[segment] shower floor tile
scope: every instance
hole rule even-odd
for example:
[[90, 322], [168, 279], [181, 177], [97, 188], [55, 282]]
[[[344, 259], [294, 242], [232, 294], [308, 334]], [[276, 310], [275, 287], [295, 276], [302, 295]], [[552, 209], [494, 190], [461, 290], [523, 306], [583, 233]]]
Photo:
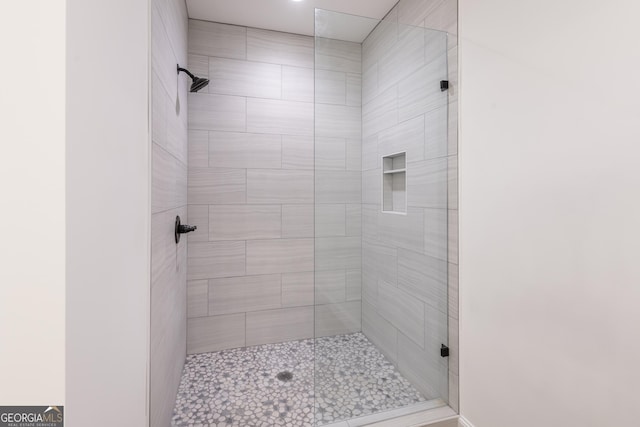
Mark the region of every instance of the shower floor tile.
[[[402, 407], [426, 400], [395, 368], [361, 332], [352, 334], [243, 348], [188, 356], [179, 388], [172, 426], [245, 426], [260, 427], [283, 426], [304, 426], [321, 425]], [[280, 372], [292, 373], [291, 380], [283, 381], [276, 377]]]

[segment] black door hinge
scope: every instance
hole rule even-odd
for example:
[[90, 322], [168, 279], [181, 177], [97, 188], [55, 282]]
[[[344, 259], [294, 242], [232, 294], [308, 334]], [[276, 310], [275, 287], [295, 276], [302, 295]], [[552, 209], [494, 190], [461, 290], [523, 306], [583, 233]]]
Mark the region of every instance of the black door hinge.
[[441, 357], [449, 357], [449, 349], [446, 345], [442, 344], [441, 347], [440, 353]]
[[449, 89], [449, 81], [447, 80], [441, 80], [440, 83], [440, 87], [441, 91], [445, 91]]

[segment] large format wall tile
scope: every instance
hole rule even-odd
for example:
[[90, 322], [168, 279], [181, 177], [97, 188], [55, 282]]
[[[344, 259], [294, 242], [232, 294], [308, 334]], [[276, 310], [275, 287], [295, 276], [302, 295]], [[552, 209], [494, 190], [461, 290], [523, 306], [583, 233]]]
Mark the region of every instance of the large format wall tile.
[[346, 223], [345, 230], [347, 236], [361, 236], [362, 232], [362, 209], [361, 204], [348, 204], [345, 209]]
[[282, 66], [282, 99], [285, 100], [305, 102], [314, 103], [314, 70], [310, 68], [306, 68], [286, 66]]
[[378, 148], [379, 156], [386, 156], [402, 152], [406, 152], [406, 162], [412, 162], [424, 160], [425, 142], [425, 125], [424, 116], [420, 116], [413, 119], [406, 121], [378, 133]]
[[366, 137], [398, 124], [398, 91], [396, 86], [391, 87], [369, 102], [363, 105], [362, 110], [362, 129], [363, 137]]
[[209, 315], [216, 315], [265, 310], [269, 309], [280, 308], [281, 304], [281, 277], [279, 273], [272, 275], [249, 276], [215, 279], [209, 280], [208, 303]]
[[360, 137], [355, 139], [346, 139], [346, 156], [345, 163], [346, 169], [351, 171], [362, 172], [362, 142]]
[[280, 205], [213, 205], [209, 207], [209, 241], [226, 240], [257, 239], [277, 238], [281, 237], [281, 216], [282, 214]]
[[458, 2], [455, 0], [443, 0], [429, 13], [425, 17], [424, 25], [425, 27], [447, 32], [450, 35], [455, 36], [449, 38], [448, 50], [452, 48], [457, 44], [457, 24]]
[[262, 169], [249, 169], [247, 172], [247, 203], [266, 204], [306, 204], [313, 203], [313, 171], [307, 171]]
[[299, 273], [286, 273], [282, 274], [282, 307], [293, 307], [313, 305], [314, 303], [314, 272], [301, 272]]
[[246, 127], [246, 122], [247, 102], [245, 98], [241, 97], [199, 93], [190, 93], [188, 98], [189, 110], [189, 130], [245, 131]]
[[185, 165], [179, 161], [165, 150], [161, 148], [156, 144], [152, 144], [152, 213], [164, 211], [186, 205], [185, 192], [187, 182], [187, 178]]
[[346, 301], [358, 301], [362, 299], [362, 273], [361, 268], [356, 268], [358, 269], [346, 270]]
[[162, 147], [166, 147], [167, 131], [167, 111], [169, 108], [170, 101], [166, 91], [157, 73], [154, 70], [151, 74], [152, 79], [151, 88], [151, 101], [152, 141]]
[[280, 273], [313, 271], [314, 262], [313, 243], [313, 239], [273, 239], [271, 240], [253, 240], [247, 241], [246, 262], [246, 273], [250, 275]]
[[175, 65], [179, 59], [175, 55], [171, 44], [169, 35], [167, 34], [159, 11], [157, 7], [153, 7], [151, 11], [151, 18], [153, 22], [151, 28], [152, 32], [151, 37], [151, 51], [152, 67], [153, 71], [158, 77], [167, 94], [175, 95], [178, 91]]
[[[398, 24], [394, 19], [386, 19], [378, 23], [376, 27], [362, 43], [362, 64], [364, 69], [368, 68], [372, 65], [377, 63], [385, 53], [391, 50], [397, 41], [398, 33]], [[395, 9], [390, 12], [390, 18], [396, 13]]]
[[346, 166], [346, 140], [342, 138], [315, 137], [315, 170], [345, 170]]
[[314, 48], [314, 42], [312, 37], [252, 28], [247, 28], [247, 60], [264, 62], [301, 67], [313, 68]]
[[[186, 349], [186, 315], [185, 311], [186, 292], [184, 268], [178, 270], [174, 269], [156, 280], [151, 290], [151, 320], [150, 360], [151, 388], [153, 401], [158, 406], [162, 402], [172, 405], [179, 382]], [[167, 414], [163, 414], [160, 408], [156, 408], [154, 418], [166, 420]]]
[[186, 4], [180, 1], [169, 0], [163, 1], [154, 1], [153, 5], [157, 7], [165, 30], [171, 43], [172, 49], [179, 61], [184, 61], [187, 55], [188, 39], [188, 14]]
[[361, 136], [361, 125], [360, 121], [361, 113], [361, 108], [339, 105], [316, 104], [315, 109], [315, 128], [317, 137], [325, 137], [344, 138], [359, 139]]
[[363, 270], [363, 285], [367, 285], [376, 286], [379, 281], [383, 281], [387, 283], [393, 284], [397, 283], [398, 277], [397, 265], [398, 253], [397, 248], [378, 244], [371, 244], [367, 242], [363, 242], [362, 254], [363, 258], [362, 266]]
[[356, 203], [361, 201], [361, 173], [352, 171], [316, 171], [315, 176], [315, 202], [320, 204], [331, 203]]
[[364, 333], [383, 353], [392, 363], [396, 363], [397, 359], [397, 329], [391, 323], [381, 316], [375, 308], [366, 302], [362, 302], [362, 329]]
[[187, 317], [206, 315], [206, 308], [200, 304], [203, 288], [194, 282], [191, 287], [187, 288], [187, 239], [183, 239], [179, 244], [175, 243], [172, 229], [177, 215], [187, 220], [187, 172], [189, 157], [201, 159], [200, 154], [191, 153], [188, 146], [187, 97], [189, 80], [183, 76], [178, 77], [176, 73], [176, 63], [187, 65], [187, 12], [185, 2], [152, 0], [151, 5], [151, 71], [152, 83], [150, 105], [152, 148], [150, 259], [151, 264], [150, 303], [149, 417], [152, 425], [169, 425], [182, 372], [187, 348]]
[[314, 237], [314, 206], [311, 204], [299, 204], [297, 205], [282, 205], [282, 238], [288, 238]]
[[380, 315], [386, 319], [400, 331], [422, 348], [424, 345], [424, 305], [409, 294], [391, 284], [382, 281], [378, 283], [378, 306]]
[[346, 80], [346, 104], [349, 106], [362, 106], [362, 78], [360, 74], [356, 74], [348, 73]]
[[411, 251], [399, 249], [398, 252], [398, 286], [414, 297], [439, 310], [446, 312], [448, 303], [447, 298], [447, 262], [425, 255]]
[[191, 167], [205, 168], [209, 166], [209, 132], [202, 130], [190, 130], [188, 133], [188, 166]]
[[209, 77], [210, 81], [207, 92], [220, 94], [264, 98], [273, 98], [277, 99], [281, 97], [282, 89], [282, 74], [280, 65], [221, 58], [210, 58], [209, 63]]
[[440, 89], [440, 80], [447, 80], [446, 58], [446, 54], [424, 66], [405, 79], [398, 83], [398, 118], [400, 122], [406, 120], [447, 105], [447, 92]]
[[189, 318], [204, 317], [208, 315], [208, 280], [196, 280], [187, 282], [187, 317]]
[[246, 199], [246, 171], [243, 169], [226, 169], [190, 168], [188, 177], [189, 181], [188, 194], [188, 200], [189, 204], [230, 204], [245, 203]]
[[447, 208], [447, 166], [448, 162], [447, 158], [439, 158], [437, 159], [429, 160], [407, 164], [407, 200], [408, 206], [416, 207], [437, 208]]
[[400, 26], [400, 35], [394, 47], [383, 54], [378, 63], [378, 80], [379, 88], [383, 90], [401, 81], [424, 65], [425, 43], [425, 31], [423, 28]]
[[246, 59], [247, 30], [243, 27], [196, 20], [189, 20], [189, 32], [188, 49], [189, 53], [201, 55], [227, 58]]
[[362, 138], [362, 172], [367, 171], [372, 169], [376, 169], [381, 167], [381, 161], [380, 156], [378, 150], [378, 134], [374, 134]]
[[315, 208], [315, 237], [346, 236], [346, 205], [342, 204], [317, 204]]
[[[440, 355], [441, 345], [444, 344], [451, 343], [448, 334], [448, 322], [449, 322], [447, 314], [430, 306], [425, 305], [425, 322], [424, 326], [425, 332], [425, 342], [424, 349], [426, 353], [431, 355], [435, 358]], [[448, 361], [441, 357], [438, 361], [445, 370], [449, 368], [448, 366], [451, 359]]]
[[424, 153], [425, 159], [430, 159], [442, 157], [448, 155], [447, 131], [447, 120], [448, 116], [447, 105], [433, 110], [420, 117], [424, 117], [425, 123], [425, 130]]
[[226, 349], [241, 347], [245, 345], [245, 313], [237, 314], [197, 318], [189, 319], [187, 325], [187, 350], [188, 354], [218, 351]]
[[382, 199], [382, 173], [381, 169], [374, 169], [370, 170], [362, 171], [362, 203], [372, 205], [381, 205]]
[[363, 242], [373, 243], [378, 241], [378, 213], [380, 210], [380, 206], [373, 204], [366, 204], [362, 203], [362, 214], [361, 218], [362, 222], [362, 238]]
[[313, 104], [300, 102], [261, 99], [247, 98], [247, 104], [246, 129], [248, 132], [261, 133], [295, 135], [313, 135]]
[[316, 271], [315, 276], [315, 304], [328, 304], [342, 302], [346, 300], [346, 270], [328, 270], [326, 271]]
[[361, 305], [358, 300], [353, 302], [346, 302], [334, 304], [318, 305], [315, 306], [315, 337], [329, 336], [353, 333], [361, 331]]
[[152, 141], [178, 159], [178, 160], [186, 165], [188, 156], [188, 148], [186, 143], [188, 131], [187, 118], [187, 109], [176, 109], [176, 103], [180, 104], [185, 102], [187, 97], [186, 92], [186, 83], [181, 81], [178, 88], [180, 95], [176, 95], [175, 90], [173, 94], [169, 94], [160, 82], [155, 70], [152, 74], [152, 100], [151, 104], [152, 112]]
[[213, 167], [228, 168], [272, 168], [279, 169], [281, 166], [281, 137], [277, 135], [245, 133], [229, 132], [209, 132], [209, 166]]
[[366, 68], [363, 68], [362, 77], [362, 86], [361, 88], [362, 104], [366, 104], [369, 103], [377, 97], [379, 93], [378, 80], [377, 74], [378, 72], [378, 63], [374, 63]]
[[409, 207], [406, 215], [400, 215], [379, 211], [378, 224], [378, 235], [377, 237], [380, 241], [393, 247], [413, 250], [419, 252], [424, 251], [424, 214], [423, 209]]
[[316, 237], [315, 249], [316, 267], [317, 270], [327, 270], [350, 269], [360, 268], [361, 263], [361, 241], [360, 237], [323, 237], [325, 238]]
[[314, 170], [314, 138], [311, 136], [300, 136], [282, 135], [282, 168], [285, 169], [310, 170]]
[[271, 343], [309, 338], [313, 337], [314, 313], [313, 306], [309, 306], [246, 313], [247, 320], [246, 329], [247, 338], [246, 345], [250, 346]]
[[315, 70], [315, 103], [346, 105], [346, 91], [347, 87], [346, 80], [346, 73], [326, 70]]
[[199, 242], [189, 243], [188, 248], [189, 255], [188, 262], [188, 280], [193, 280], [226, 277], [241, 276], [245, 274], [245, 241], [240, 242]]
[[361, 73], [361, 53], [362, 49], [360, 44], [351, 42], [344, 41], [325, 38], [316, 38], [315, 51], [315, 63], [316, 69], [338, 71], [353, 73]]
[[447, 231], [448, 227], [447, 212], [445, 209], [424, 209], [424, 242], [425, 244], [424, 253], [432, 257], [444, 260], [447, 260]]
[[434, 355], [430, 354], [422, 349], [414, 342], [403, 334], [399, 334], [398, 339], [398, 368], [403, 375], [424, 394], [427, 399], [443, 398], [447, 398], [447, 390], [448, 386], [447, 369], [441, 365], [440, 354]]

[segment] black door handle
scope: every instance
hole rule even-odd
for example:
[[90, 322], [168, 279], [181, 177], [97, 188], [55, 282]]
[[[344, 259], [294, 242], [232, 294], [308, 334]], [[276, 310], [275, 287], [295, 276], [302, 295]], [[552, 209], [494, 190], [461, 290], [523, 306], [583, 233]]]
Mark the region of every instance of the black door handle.
[[175, 228], [174, 232], [175, 236], [175, 240], [176, 244], [179, 243], [180, 239], [180, 235], [194, 231], [197, 229], [197, 226], [183, 225], [179, 216], [176, 216], [175, 224]]

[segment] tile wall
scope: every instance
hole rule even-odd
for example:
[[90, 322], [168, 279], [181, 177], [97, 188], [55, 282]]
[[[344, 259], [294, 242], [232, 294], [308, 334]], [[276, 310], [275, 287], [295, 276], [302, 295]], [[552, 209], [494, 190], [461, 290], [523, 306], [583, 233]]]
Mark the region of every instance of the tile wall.
[[362, 148], [361, 139], [362, 114], [361, 105], [361, 66], [362, 44], [325, 38], [316, 38], [315, 103], [315, 326], [316, 336], [326, 336], [361, 331], [361, 152]]
[[[398, 366], [399, 370], [429, 397], [445, 397], [457, 410], [457, 328], [457, 89], [457, 2], [453, 0], [401, 0], [363, 44], [363, 122], [362, 223], [363, 331]], [[407, 152], [407, 197], [408, 211], [406, 216], [382, 213], [380, 203], [380, 157], [399, 151]], [[448, 360], [439, 356], [440, 343], [448, 343], [451, 350]], [[445, 94], [439, 91], [439, 80], [450, 80], [450, 89]], [[421, 28], [445, 31], [447, 35]]]
[[[359, 283], [360, 259], [360, 44], [326, 41], [319, 49], [326, 64], [316, 82], [322, 102], [318, 116], [323, 128], [332, 129], [317, 146], [320, 169], [314, 174], [314, 39], [310, 37], [195, 20], [189, 20], [189, 67], [196, 75], [210, 78], [208, 88], [189, 96], [188, 210], [190, 223], [199, 227], [188, 239], [188, 353], [194, 353], [313, 337], [314, 333], [314, 299], [318, 300], [316, 334], [327, 335], [360, 330]], [[314, 293], [314, 270], [321, 268], [320, 283], [332, 283]], [[323, 219], [314, 225], [314, 202], [318, 200]], [[314, 263], [314, 251], [320, 255]]]
[[174, 222], [177, 215], [186, 220], [187, 216], [187, 96], [190, 80], [184, 75], [177, 77], [176, 64], [187, 65], [187, 11], [183, 0], [153, 0], [151, 10], [152, 42], [152, 91], [151, 96], [152, 118], [152, 150], [151, 286], [150, 411], [151, 425], [169, 425], [186, 355], [186, 330], [187, 312], [186, 294], [187, 250], [186, 239], [177, 246], [174, 240]]
[[459, 346], [458, 332], [459, 328], [458, 309], [458, 129], [458, 0], [400, 0], [397, 6], [399, 24], [416, 25], [447, 32], [448, 36], [447, 49], [448, 78], [449, 82], [448, 99], [448, 144], [447, 155], [448, 203], [447, 207], [448, 227], [447, 233], [448, 237], [448, 338], [451, 355], [448, 365], [449, 373], [449, 404], [457, 411], [459, 406], [458, 354]]

